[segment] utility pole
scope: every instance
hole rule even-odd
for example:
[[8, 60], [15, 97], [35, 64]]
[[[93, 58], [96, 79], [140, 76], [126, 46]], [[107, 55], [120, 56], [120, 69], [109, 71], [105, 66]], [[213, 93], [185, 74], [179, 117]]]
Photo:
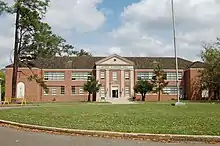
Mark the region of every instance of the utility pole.
[[179, 80], [178, 73], [179, 75], [178, 71], [179, 73], [178, 64], [177, 51], [176, 38], [176, 34], [175, 19], [174, 4], [173, 0], [171, 0], [172, 14], [172, 20], [173, 28], [172, 26], [173, 30], [173, 45], [175, 54], [175, 58], [176, 72], [176, 80], [177, 96], [177, 101], [175, 105], [181, 105], [184, 104], [180, 102], [180, 95], [179, 84]]

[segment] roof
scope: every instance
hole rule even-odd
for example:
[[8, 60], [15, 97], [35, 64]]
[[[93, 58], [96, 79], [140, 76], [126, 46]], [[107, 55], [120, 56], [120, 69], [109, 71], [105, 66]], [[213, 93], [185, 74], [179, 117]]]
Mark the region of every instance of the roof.
[[187, 67], [190, 68], [204, 68], [204, 63], [200, 61], [196, 61], [192, 63]]
[[[93, 69], [95, 65], [96, 62], [101, 60], [102, 59], [107, 58], [105, 57], [98, 57], [83, 56], [79, 57], [56, 57], [48, 59], [38, 59], [34, 61], [33, 60], [34, 67], [45, 69]], [[137, 69], [152, 69], [153, 67], [153, 62], [156, 61], [161, 64], [164, 69], [175, 69], [175, 58], [173, 57], [122, 57], [133, 62], [134, 62], [136, 70]], [[180, 58], [178, 58], [178, 64], [179, 69], [186, 69], [189, 67], [194, 67], [194, 68], [198, 66], [199, 68], [201, 65], [201, 63], [196, 62], [194, 63], [190, 61]], [[11, 65], [10, 65], [5, 68], [10, 68], [13, 66]]]

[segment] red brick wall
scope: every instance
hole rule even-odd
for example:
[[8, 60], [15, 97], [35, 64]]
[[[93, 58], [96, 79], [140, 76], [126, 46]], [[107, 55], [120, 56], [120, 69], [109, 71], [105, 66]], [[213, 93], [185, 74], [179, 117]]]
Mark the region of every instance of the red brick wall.
[[[49, 95], [44, 95], [44, 93], [41, 87], [34, 81], [29, 81], [28, 82], [27, 77], [31, 75], [31, 72], [27, 69], [19, 69], [18, 82], [22, 82], [24, 83], [26, 88], [25, 93], [26, 98], [27, 97], [28, 101], [52, 101], [55, 97], [57, 102], [58, 101], [82, 101], [87, 100], [87, 94], [86, 92], [83, 96], [78, 94], [79, 88], [83, 86], [86, 81], [72, 81], [71, 79], [71, 75], [72, 71], [77, 72], [77, 71], [82, 72], [92, 72], [92, 70], [91, 69], [85, 70], [77, 70], [72, 69], [64, 70], [53, 70], [45, 69], [42, 71], [39, 69], [33, 69], [33, 72], [42, 78], [45, 71], [64, 71], [65, 73], [65, 80], [63, 81], [47, 81], [46, 84], [50, 87], [57, 87], [57, 95], [53, 96], [51, 94]], [[197, 75], [198, 77], [198, 70], [196, 69], [190, 69], [185, 71], [183, 79], [181, 83], [181, 85], [185, 87], [185, 92], [189, 100], [197, 98], [201, 96], [201, 90], [200, 92], [196, 86], [195, 88], [194, 82], [198, 81]], [[12, 69], [8, 68], [6, 68], [6, 98], [10, 98], [11, 96], [11, 91], [12, 73]], [[115, 70], [118, 74], [118, 79], [117, 81], [113, 81], [112, 74], [114, 71], [109, 71], [109, 81], [110, 79], [109, 91], [111, 91], [111, 84], [115, 83], [120, 85], [121, 86], [121, 71], [119, 70]], [[161, 99], [162, 101], [167, 100], [176, 99], [176, 97], [172, 95], [167, 95], [161, 94]], [[146, 100], [151, 101], [156, 101], [157, 99], [157, 95], [156, 95], [151, 94], [146, 96]], [[135, 70], [134, 75], [135, 84], [137, 81], [137, 73], [141, 71], [145, 71], [143, 72], [150, 71], [154, 71], [152, 70], [147, 69], [143, 69], [141, 70]], [[60, 86], [64, 86], [65, 88], [65, 95], [58, 95]], [[125, 84], [124, 87], [120, 87], [121, 88], [125, 89], [126, 86], [130, 87], [130, 79], [128, 80], [125, 79]], [[72, 95], [72, 90], [71, 86], [75, 86], [76, 88], [76, 95]], [[106, 77], [105, 75], [105, 79], [100, 80], [101, 83], [103, 87], [105, 87], [106, 81]], [[175, 81], [169, 81], [169, 86], [175, 86]], [[138, 98], [141, 96], [137, 94], [136, 93], [136, 97]], [[176, 70], [168, 70], [173, 72]], [[101, 77], [101, 71], [100, 73], [99, 77], [100, 75]], [[130, 75], [130, 70], [129, 73]], [[124, 77], [125, 78], [125, 74]]]
[[[72, 71], [73, 71], [75, 72], [79, 70], [51, 70], [46, 69], [42, 71], [42, 75], [41, 74], [41, 70], [39, 69], [33, 69], [34, 74], [36, 74], [41, 77], [42, 76], [45, 71], [52, 71], [50, 72], [59, 71], [64, 71], [65, 73], [65, 80], [63, 81], [46, 81], [46, 83], [48, 86], [49, 87], [57, 87], [57, 93], [55, 96], [50, 94], [48, 95], [44, 95], [44, 91], [43, 90], [34, 80], [32, 81], [28, 81], [28, 75], [29, 77], [32, 73], [27, 69], [18, 69], [24, 73], [19, 72], [18, 79], [18, 83], [22, 81], [25, 85], [25, 96], [27, 99], [27, 101], [39, 102], [40, 101], [44, 102], [47, 101], [52, 101], [55, 97], [56, 99], [56, 101], [83, 101], [87, 100], [87, 98], [88, 94], [86, 93], [83, 95], [81, 95], [77, 94], [80, 86], [81, 87], [82, 87], [86, 81], [72, 81], [71, 79], [71, 75]], [[11, 98], [11, 93], [12, 87], [11, 89], [12, 75], [12, 69], [8, 68], [6, 70], [6, 93], [5, 97], [7, 98]], [[65, 95], [59, 95], [59, 90], [60, 86], [64, 86], [65, 88]], [[72, 95], [72, 91], [71, 86], [76, 86], [76, 95]], [[89, 72], [93, 70], [91, 70], [83, 70], [79, 72]]]
[[[30, 70], [24, 69], [19, 69], [17, 81], [19, 84], [19, 82], [23, 82], [25, 85], [25, 96], [26, 96], [28, 101], [37, 101], [40, 97], [40, 91], [41, 89], [39, 85], [34, 81], [29, 81], [27, 78], [33, 73]], [[7, 67], [6, 72], [6, 81], [5, 97], [10, 99], [12, 94], [11, 95], [12, 89], [12, 69], [8, 69]], [[40, 70], [38, 69], [34, 69], [32, 70], [34, 74], [36, 74], [40, 75]]]
[[201, 99], [202, 96], [201, 87], [198, 81], [199, 81], [199, 77], [198, 76], [200, 75], [199, 70], [201, 69], [192, 68], [194, 69], [189, 69], [185, 71], [185, 78], [186, 86], [185, 84], [187, 99], [190, 100], [196, 100]]

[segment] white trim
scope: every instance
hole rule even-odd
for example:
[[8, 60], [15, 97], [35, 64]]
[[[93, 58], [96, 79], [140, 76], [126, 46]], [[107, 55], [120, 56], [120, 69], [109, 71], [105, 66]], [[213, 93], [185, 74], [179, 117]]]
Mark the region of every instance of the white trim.
[[106, 61], [114, 57], [118, 58], [124, 61], [129, 64], [134, 65], [134, 62], [131, 61], [127, 59], [116, 54], [112, 54], [114, 55], [111, 55], [100, 60], [94, 63], [97, 65], [98, 65], [104, 62], [105, 61]]

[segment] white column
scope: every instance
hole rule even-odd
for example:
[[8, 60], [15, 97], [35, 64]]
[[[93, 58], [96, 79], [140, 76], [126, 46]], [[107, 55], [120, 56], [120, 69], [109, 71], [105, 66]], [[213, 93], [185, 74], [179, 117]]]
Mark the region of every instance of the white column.
[[125, 95], [124, 96], [124, 92], [125, 88], [124, 90], [125, 82], [125, 75], [123, 74], [125, 74], [123, 69], [121, 69], [121, 88], [120, 93], [121, 91], [121, 95], [122, 99]]
[[[100, 85], [100, 70], [98, 69], [96, 69], [96, 79]], [[96, 101], [100, 101], [101, 100], [100, 95], [100, 89], [96, 94]]]
[[109, 79], [110, 81], [109, 76], [109, 69], [106, 69], [106, 89], [107, 95], [106, 93], [106, 98], [109, 98], [110, 89], [109, 86]]
[[134, 84], [134, 69], [131, 69], [130, 72], [130, 84], [131, 86], [130, 87], [131, 97], [134, 97], [134, 88], [133, 90]]

